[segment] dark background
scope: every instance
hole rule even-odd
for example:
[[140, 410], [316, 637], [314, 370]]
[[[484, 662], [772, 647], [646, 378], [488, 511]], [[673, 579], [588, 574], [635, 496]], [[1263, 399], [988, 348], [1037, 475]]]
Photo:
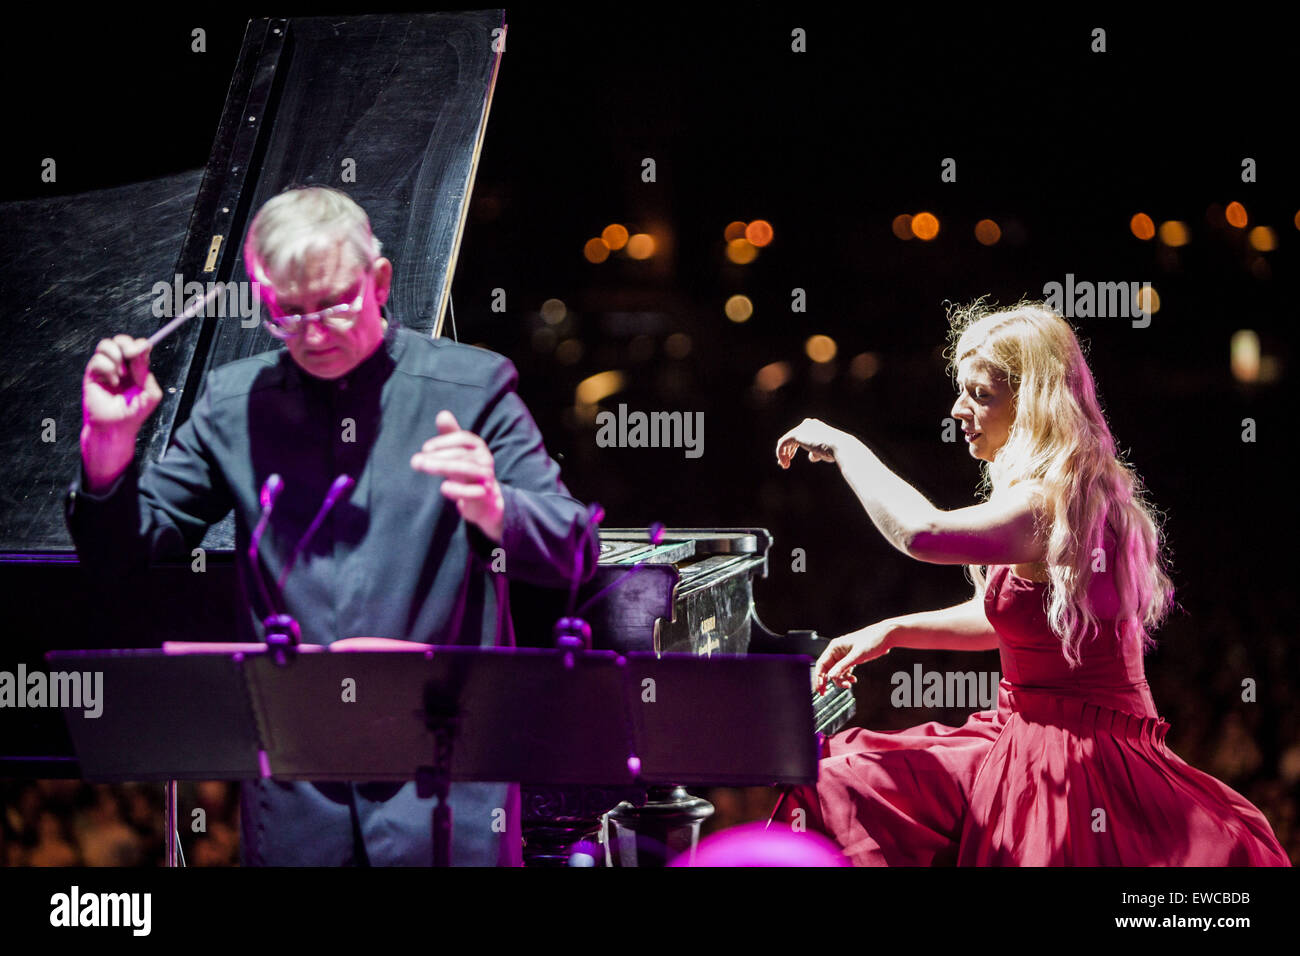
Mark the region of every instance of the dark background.
[[[1285, 391], [1293, 380], [1297, 248], [1292, 32], [1252, 12], [1210, 20], [1049, 13], [1039, 17], [855, 14], [794, 4], [771, 8], [551, 7], [508, 7], [509, 30], [452, 294], [459, 338], [509, 355], [521, 372], [521, 389], [574, 496], [604, 504], [607, 526], [767, 527], [775, 537], [769, 580], [755, 584], [759, 615], [776, 630], [805, 626], [833, 636], [886, 617], [963, 601], [971, 590], [960, 569], [917, 564], [893, 550], [876, 531], [834, 467], [801, 461], [782, 473], [772, 454], [778, 436], [808, 415], [855, 433], [941, 508], [971, 505], [980, 473], [963, 444], [942, 441], [942, 425], [956, 395], [944, 365], [945, 303], [1041, 297], [1046, 281], [1151, 281], [1162, 304], [1145, 330], [1122, 319], [1077, 319], [1112, 430], [1164, 517], [1178, 604], [1146, 665], [1173, 750], [1259, 803], [1293, 856], [1300, 859], [1295, 813], [1300, 751], [1295, 613]], [[10, 103], [0, 201], [76, 194], [204, 166], [247, 18], [323, 14], [348, 7], [231, 5], [216, 12], [74, 15], [43, 7], [4, 37], [4, 72]], [[705, 413], [704, 456], [688, 460], [681, 449], [603, 449], [574, 411], [574, 388], [589, 374], [621, 369], [627, 386], [603, 406]], [[662, 251], [648, 261], [585, 262], [581, 247], [611, 221], [656, 234]], [[935, 717], [889, 707], [885, 665], [862, 668], [859, 698], [862, 723], [886, 730]], [[1278, 372], [1270, 382], [1238, 383], [1229, 371], [1229, 337], [1253, 328]], [[722, 231], [730, 220], [769, 219], [776, 239], [747, 267], [726, 261]], [[1277, 235], [1277, 249], [1261, 254], [1211, 211], [1235, 200]], [[1127, 224], [1136, 212], [1187, 223], [1192, 240], [1178, 250], [1134, 238]], [[997, 670], [995, 655], [891, 654], [896, 665]], [[938, 215], [942, 230], [932, 243], [894, 237], [892, 218], [923, 209]], [[838, 343], [836, 360], [819, 371], [803, 352], [806, 337], [820, 332]], [[754, 388], [756, 371], [775, 360], [790, 363], [790, 381], [770, 394]], [[754, 318], [735, 325], [721, 311], [728, 296], [742, 292], [754, 302]], [[564, 301], [569, 314], [549, 338], [537, 310], [550, 297]], [[985, 248], [971, 231], [986, 216], [1002, 225], [1003, 241]], [[880, 370], [866, 381], [849, 373], [852, 357], [871, 352]], [[690, 336], [690, 354], [669, 358], [664, 343], [673, 332]], [[58, 157], [58, 184], [40, 183], [40, 161]], [[207, 53], [189, 52], [192, 28], [207, 30]], [[806, 29], [808, 53], [791, 53], [790, 31]], [[1092, 28], [1106, 29], [1107, 53], [1090, 53]], [[1242, 158], [1257, 160], [1258, 183], [1241, 182]], [[790, 312], [792, 288], [806, 289], [808, 312]], [[943, 158], [957, 159], [957, 182], [940, 182]], [[641, 182], [641, 159], [656, 159], [657, 183]], [[492, 289], [507, 290], [507, 312], [491, 312]], [[791, 571], [790, 549], [807, 552], [807, 572]], [[1241, 702], [1244, 679], [1258, 682], [1258, 703]], [[1257, 441], [1241, 441], [1244, 418], [1256, 421]]]

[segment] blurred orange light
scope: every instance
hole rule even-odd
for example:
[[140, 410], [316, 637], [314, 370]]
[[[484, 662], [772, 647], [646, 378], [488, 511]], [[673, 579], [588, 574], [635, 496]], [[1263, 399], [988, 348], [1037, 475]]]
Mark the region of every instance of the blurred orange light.
[[610, 251], [609, 247], [601, 237], [596, 237], [588, 240], [584, 246], [583, 253], [587, 261], [594, 263], [600, 263], [605, 261], [609, 257]]
[[638, 233], [629, 237], [626, 246], [627, 255], [633, 259], [642, 260], [650, 258], [655, 253], [655, 243], [653, 237], [646, 233]]
[[747, 227], [746, 223], [739, 221], [733, 221], [726, 226], [724, 230], [724, 239], [729, 242], [733, 240], [745, 237]]
[[1276, 236], [1272, 229], [1266, 226], [1257, 226], [1249, 232], [1249, 242], [1255, 250], [1263, 252], [1273, 251], [1277, 245]]
[[557, 298], [550, 298], [543, 303], [540, 309], [540, 313], [544, 321], [549, 325], [554, 325], [562, 322], [567, 315], [567, 308], [564, 302]]
[[1261, 353], [1259, 336], [1254, 330], [1244, 329], [1234, 333], [1230, 340], [1230, 368], [1234, 378], [1241, 382], [1257, 382], [1260, 376]]
[[1144, 241], [1148, 241], [1154, 238], [1156, 233], [1155, 227], [1152, 218], [1144, 213], [1137, 213], [1130, 219], [1130, 228], [1134, 236], [1139, 239]]
[[688, 334], [681, 332], [675, 332], [668, 336], [664, 345], [665, 352], [670, 358], [677, 359], [683, 358], [690, 353], [692, 346], [692, 340]]
[[554, 353], [557, 360], [563, 364], [570, 365], [575, 363], [583, 356], [584, 348], [582, 342], [576, 339], [571, 338], [563, 340], [557, 345]]
[[904, 240], [909, 240], [914, 238], [912, 226], [912, 216], [908, 214], [900, 214], [893, 219], [891, 227], [894, 234], [897, 238]]
[[625, 384], [623, 372], [615, 370], [609, 370], [590, 376], [582, 381], [575, 389], [574, 413], [577, 420], [587, 424], [594, 423], [599, 410], [597, 403], [610, 396], [623, 390]]
[[805, 344], [805, 351], [808, 357], [814, 362], [823, 363], [831, 361], [837, 353], [837, 345], [831, 337], [821, 334], [817, 334], [808, 338]]
[[922, 212], [914, 216], [911, 223], [912, 231], [916, 236], [924, 241], [933, 240], [939, 233], [939, 221], [934, 215], [927, 212]]
[[850, 364], [850, 373], [855, 379], [866, 380], [872, 377], [878, 372], [880, 364], [878, 355], [873, 352], [865, 352], [854, 357]]
[[744, 238], [738, 238], [728, 242], [726, 250], [727, 259], [736, 264], [747, 264], [753, 261], [758, 253], [758, 248]]
[[724, 312], [731, 321], [738, 323], [742, 323], [748, 320], [753, 314], [753, 305], [751, 300], [746, 296], [738, 294], [729, 297], [724, 306]]
[[602, 232], [601, 237], [608, 246], [610, 250], [618, 250], [624, 247], [628, 240], [629, 234], [626, 228], [620, 224], [610, 224]]
[[759, 219], [753, 221], [746, 227], [744, 237], [756, 247], [764, 247], [772, 241], [774, 233], [772, 227], [768, 221]]
[[583, 380], [575, 389], [575, 401], [579, 404], [593, 405], [618, 392], [624, 388], [624, 377], [621, 371], [611, 370], [595, 374]]
[[764, 366], [755, 375], [755, 385], [761, 391], [772, 391], [784, 385], [790, 379], [790, 367], [788, 363], [783, 361], [777, 361]]
[[1248, 219], [1246, 211], [1244, 207], [1241, 203], [1235, 201], [1228, 204], [1225, 210], [1225, 217], [1228, 223], [1237, 228], [1243, 228], [1247, 225]]
[[1170, 247], [1176, 248], [1187, 244], [1189, 240], [1189, 233], [1185, 224], [1179, 221], [1166, 221], [1159, 227], [1159, 235], [1161, 242]]
[[1136, 307], [1146, 314], [1153, 315], [1160, 311], [1161, 305], [1159, 294], [1155, 288], [1144, 284], [1138, 291], [1136, 297]]
[[1001, 239], [1001, 230], [995, 221], [988, 219], [983, 219], [976, 223], [974, 232], [977, 241], [986, 246], [990, 246], [995, 244]]

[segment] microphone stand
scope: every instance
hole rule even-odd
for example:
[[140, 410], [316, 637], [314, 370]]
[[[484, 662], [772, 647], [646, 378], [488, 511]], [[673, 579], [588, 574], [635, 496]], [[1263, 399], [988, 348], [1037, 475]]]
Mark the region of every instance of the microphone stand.
[[275, 585], [273, 600], [265, 579], [260, 561], [260, 544], [275, 503], [283, 487], [283, 482], [278, 474], [272, 474], [264, 484], [260, 496], [262, 515], [252, 537], [249, 550], [249, 557], [254, 576], [265, 603], [271, 612], [263, 621], [265, 640], [277, 666], [284, 667], [295, 654], [301, 642], [301, 629], [295, 618], [284, 610], [283, 587], [298, 557], [338, 499], [355, 484], [355, 480], [344, 474], [336, 478], [311, 524], [295, 546]]

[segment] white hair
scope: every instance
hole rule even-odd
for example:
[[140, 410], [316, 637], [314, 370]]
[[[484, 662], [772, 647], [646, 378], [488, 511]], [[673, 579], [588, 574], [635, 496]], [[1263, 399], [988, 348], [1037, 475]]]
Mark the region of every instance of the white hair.
[[309, 256], [332, 248], [341, 242], [358, 266], [368, 269], [380, 255], [382, 244], [373, 234], [365, 211], [345, 193], [328, 186], [292, 187], [267, 201], [254, 217], [247, 234], [244, 247], [245, 262], [254, 280], [269, 285], [268, 272], [280, 274], [296, 271]]

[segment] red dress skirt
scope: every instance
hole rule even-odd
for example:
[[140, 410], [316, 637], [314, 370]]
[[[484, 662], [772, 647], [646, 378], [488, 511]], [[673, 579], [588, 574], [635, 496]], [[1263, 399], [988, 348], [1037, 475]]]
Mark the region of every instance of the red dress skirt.
[[1169, 725], [1157, 715], [1144, 674], [1140, 648], [1084, 650], [1083, 664], [1071, 672], [1047, 623], [1044, 598], [1047, 585], [1019, 578], [1006, 566], [991, 567], [984, 600], [988, 617], [998, 634], [1003, 673], [996, 710], [975, 713], [959, 728], [931, 722], [907, 730], [879, 732], [855, 727], [825, 741], [817, 786], [797, 788], [780, 808], [779, 819], [830, 835], [858, 865], [1291, 865], [1262, 813], [1242, 796], [1213, 777], [1190, 766], [1164, 744]]

